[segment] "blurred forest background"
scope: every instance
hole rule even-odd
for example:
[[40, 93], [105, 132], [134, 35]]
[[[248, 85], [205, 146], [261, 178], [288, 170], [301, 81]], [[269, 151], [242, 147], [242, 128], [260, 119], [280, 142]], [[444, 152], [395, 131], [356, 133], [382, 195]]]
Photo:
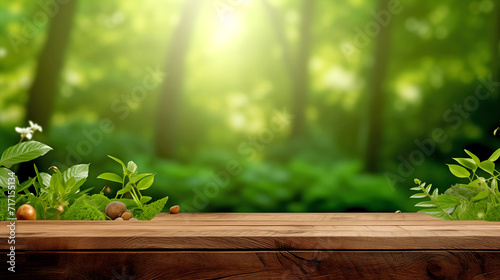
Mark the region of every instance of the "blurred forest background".
[[[184, 211], [414, 211], [409, 191], [415, 177], [434, 184], [442, 192], [456, 182], [444, 163], [452, 163], [452, 157], [465, 157], [464, 147], [484, 159], [500, 145], [492, 132], [499, 124], [499, 80], [500, 2], [491, 0], [452, 1], [364, 0], [146, 0], [142, 1], [0, 0], [0, 151], [20, 141], [14, 126], [26, 126], [30, 119], [45, 129], [34, 138], [55, 148], [36, 162], [43, 171], [53, 165], [63, 168], [79, 163], [91, 163], [88, 184], [98, 193], [107, 183], [96, 178], [102, 171], [120, 172], [120, 167], [105, 155], [136, 161], [140, 171], [157, 173], [154, 186], [147, 193], [155, 198], [170, 195], [169, 205], [179, 204]], [[22, 176], [31, 176], [30, 164], [16, 171]], [[115, 194], [119, 185], [109, 185]]]

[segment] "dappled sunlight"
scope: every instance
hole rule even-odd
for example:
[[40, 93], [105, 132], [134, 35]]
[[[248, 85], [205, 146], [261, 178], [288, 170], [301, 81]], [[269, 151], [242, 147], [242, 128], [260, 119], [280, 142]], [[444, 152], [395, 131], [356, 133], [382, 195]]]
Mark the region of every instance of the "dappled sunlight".
[[[241, 170], [201, 211], [343, 211], [350, 208], [386, 211], [413, 209], [406, 194], [414, 176], [436, 176], [440, 185], [449, 186], [452, 182], [442, 161], [467, 148], [474, 149], [482, 158], [500, 143], [491, 132], [500, 122], [493, 115], [498, 106], [498, 78], [500, 42], [498, 19], [500, 4], [490, 0], [423, 2], [414, 1], [210, 0], [78, 1], [78, 5], [61, 4], [56, 12], [37, 1], [19, 0], [0, 4], [0, 149], [15, 140], [11, 131], [31, 120], [44, 126], [43, 139], [55, 149], [37, 163], [45, 170], [56, 162], [66, 165], [92, 162], [89, 184], [102, 187], [94, 175], [108, 169], [108, 154], [144, 163], [144, 169], [157, 174], [154, 190], [156, 196], [172, 195], [178, 204], [189, 202], [195, 192], [203, 192], [204, 182], [201, 175], [224, 171], [229, 163], [237, 162]], [[419, 149], [415, 140], [433, 139], [436, 131], [442, 133], [443, 142], [435, 143], [434, 151], [394, 183], [384, 176], [389, 172], [398, 173], [403, 159], [407, 161]], [[383, 197], [386, 204], [375, 202], [366, 194]], [[87, 148], [84, 153], [78, 151], [83, 145]]]

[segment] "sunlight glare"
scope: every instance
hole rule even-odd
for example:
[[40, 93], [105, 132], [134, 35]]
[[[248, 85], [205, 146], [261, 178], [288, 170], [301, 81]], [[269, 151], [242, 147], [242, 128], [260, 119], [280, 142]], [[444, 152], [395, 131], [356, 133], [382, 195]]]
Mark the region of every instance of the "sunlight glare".
[[224, 45], [228, 44], [229, 41], [239, 36], [242, 32], [243, 27], [243, 23], [240, 15], [235, 11], [231, 11], [220, 15], [220, 18], [218, 22], [214, 31], [214, 42], [216, 46]]

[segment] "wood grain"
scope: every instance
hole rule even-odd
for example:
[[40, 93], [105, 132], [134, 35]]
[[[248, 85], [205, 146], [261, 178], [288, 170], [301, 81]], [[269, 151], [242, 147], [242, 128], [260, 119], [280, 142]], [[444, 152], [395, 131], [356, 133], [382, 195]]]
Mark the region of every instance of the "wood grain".
[[23, 254], [18, 257], [20, 263], [15, 274], [8, 274], [4, 271], [0, 272], [0, 279], [89, 279], [218, 279], [332, 279], [339, 280], [366, 279], [423, 280], [428, 279], [437, 280], [500, 279], [500, 251], [482, 251], [473, 252], [465, 251], [413, 251], [408, 252], [392, 251], [262, 251], [207, 252], [203, 251], [155, 252], [118, 251], [106, 252], [93, 252], [38, 251]]
[[[17, 274], [7, 274], [6, 269], [0, 271], [0, 279], [131, 279], [120, 276], [124, 273], [139, 279], [408, 279], [500, 279], [500, 223], [477, 221], [443, 221], [426, 215], [411, 213], [183, 213], [175, 215], [161, 214], [150, 221], [129, 222], [107, 221], [16, 221], [16, 242]], [[0, 238], [1, 261], [5, 263], [6, 251], [9, 247], [5, 238]], [[0, 236], [8, 237], [7, 222], [0, 222]]]
[[[185, 214], [161, 214], [151, 221], [128, 222], [122, 221], [16, 221], [16, 243], [18, 250], [81, 250], [104, 249], [164, 249], [187, 250], [216, 249], [275, 250], [285, 248], [289, 250], [298, 249], [365, 250], [435, 250], [439, 249], [474, 250], [500, 249], [500, 223], [473, 221], [462, 221], [450, 222], [419, 214], [375, 213], [371, 214], [327, 213], [262, 213], [258, 214], [240, 213], [203, 213]], [[7, 236], [8, 227], [0, 225], [2, 235]], [[6, 250], [9, 246], [2, 242], [0, 249]]]

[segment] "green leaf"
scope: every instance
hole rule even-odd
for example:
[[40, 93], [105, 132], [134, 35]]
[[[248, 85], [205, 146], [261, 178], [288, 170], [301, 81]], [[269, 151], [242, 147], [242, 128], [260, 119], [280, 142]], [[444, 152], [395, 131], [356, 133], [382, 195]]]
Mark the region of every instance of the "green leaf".
[[471, 202], [477, 201], [485, 199], [489, 196], [489, 192], [488, 190], [484, 190], [484, 191], [479, 192], [476, 196], [471, 199]]
[[495, 171], [495, 166], [494, 162], [490, 161], [491, 160], [486, 160], [482, 162], [481, 162], [479, 167], [488, 173], [492, 175], [493, 175], [494, 169]]
[[94, 188], [92, 187], [90, 188], [88, 188], [82, 191], [77, 192], [77, 195], [82, 195], [88, 192]]
[[136, 164], [133, 161], [129, 161], [127, 165], [127, 169], [130, 173], [131, 174], [137, 174], [137, 169], [138, 169]]
[[454, 207], [458, 204], [460, 203], [460, 199], [456, 197], [448, 195], [440, 194], [435, 201], [438, 205], [444, 208], [450, 207]]
[[431, 184], [427, 186], [425, 190], [426, 193], [429, 193], [432, 186], [432, 184]]
[[38, 182], [34, 183], [35, 190], [35, 194], [38, 196], [40, 192], [44, 191], [42, 189], [43, 187], [48, 188], [50, 184], [51, 177], [49, 174], [45, 173], [39, 173], [37, 166], [34, 163], [34, 168]]
[[146, 173], [142, 174], [132, 174], [130, 177], [130, 179], [132, 183], [136, 183], [142, 179], [149, 176], [154, 175], [151, 173]]
[[475, 163], [475, 164], [479, 166], [480, 165], [480, 161], [478, 157], [469, 151], [468, 150], [464, 150], [472, 159]]
[[435, 189], [434, 190], [431, 196], [433, 199], [437, 199], [438, 195], [438, 189], [437, 188]]
[[439, 206], [435, 208], [425, 209], [418, 211], [424, 213], [428, 214], [432, 216], [438, 217], [442, 219], [447, 219], [447, 220], [451, 219], [445, 214], [451, 214], [460, 203], [460, 199], [457, 198], [452, 196], [446, 195], [440, 195], [435, 198], [434, 197], [434, 202]]
[[132, 184], [129, 182], [128, 182], [125, 187], [118, 191], [117, 194], [118, 195], [124, 194], [130, 191], [132, 187]]
[[424, 193], [418, 193], [413, 195], [409, 198], [423, 198], [428, 196]]
[[469, 201], [466, 199], [460, 199], [460, 202], [455, 209], [453, 213], [455, 218], [458, 219], [458, 217], [460, 217], [467, 208], [469, 204]]
[[112, 199], [109, 201], [119, 201], [125, 204], [127, 209], [130, 210], [137, 208], [137, 205], [133, 199], [123, 198], [119, 199]]
[[118, 175], [114, 173], [106, 172], [108, 173], [103, 173], [96, 178], [106, 180], [119, 183], [123, 183], [123, 178]]
[[59, 215], [59, 211], [55, 208], [48, 208], [45, 213], [46, 220], [57, 220], [57, 219]]
[[42, 172], [39, 174], [42, 180], [42, 184], [46, 187], [49, 187], [51, 178], [51, 175], [47, 173], [43, 172]]
[[35, 141], [27, 141], [15, 145], [6, 149], [3, 153], [0, 159], [0, 164], [9, 168], [14, 164], [25, 162], [32, 160], [44, 155], [49, 151], [53, 149], [52, 148], [42, 143]]
[[148, 202], [153, 198], [149, 196], [142, 196], [140, 200], [141, 203], [144, 204]]
[[123, 169], [123, 173], [126, 174], [127, 174], [127, 168], [123, 162], [124, 161], [122, 161], [119, 159], [110, 155], [107, 156], [112, 159], [121, 165]]
[[76, 185], [76, 181], [74, 177], [72, 177], [67, 181], [65, 183], [65, 191], [66, 189], [65, 193], [73, 193], [77, 190], [72, 190]]
[[89, 168], [89, 164], [79, 164], [71, 167], [64, 171], [63, 176], [64, 182], [66, 182], [72, 177], [74, 177], [76, 182], [80, 181], [82, 179], [86, 179], [88, 176]]
[[422, 201], [424, 202], [420, 202], [416, 204], [415, 203], [415, 207], [436, 207], [436, 204], [431, 201]]
[[474, 183], [474, 181], [468, 184], [459, 184], [460, 187], [471, 189], [475, 189], [479, 187], [479, 185]]
[[473, 160], [469, 158], [452, 158], [456, 161], [463, 166], [468, 168], [474, 171], [476, 170], [478, 166], [475, 164], [474, 160]]
[[35, 176], [34, 178], [30, 178], [24, 182], [17, 188], [16, 189], [16, 193], [20, 193], [20, 192], [25, 190], [31, 186], [35, 182], [36, 178]]
[[496, 178], [493, 178], [492, 182], [491, 183], [491, 189], [495, 191], [498, 191], [498, 182]]
[[470, 174], [464, 167], [458, 165], [452, 164], [447, 164], [450, 170], [453, 175], [459, 178], [469, 178]]
[[29, 194], [28, 197], [28, 203], [34, 207], [36, 212], [36, 220], [44, 220], [45, 218], [45, 206], [42, 200], [38, 197], [33, 195], [34, 194]]
[[422, 190], [421, 189], [420, 187], [413, 187], [409, 190], [418, 191]]
[[484, 177], [480, 177], [475, 180], [475, 182], [476, 180], [480, 187], [482, 187], [484, 189], [488, 188], [487, 187], [487, 184], [485, 179]]
[[[8, 182], [9, 178], [11, 178], [12, 171], [6, 168], [0, 168], [0, 187], [8, 188]], [[14, 177], [15, 179], [15, 174]]]
[[153, 184], [154, 180], [154, 175], [145, 178], [140, 181], [139, 182], [137, 185], [137, 189], [140, 190], [145, 190], [147, 189]]
[[422, 213], [435, 217], [439, 218], [443, 220], [450, 220], [450, 219], [441, 209], [437, 208], [429, 208], [427, 209], [423, 209], [416, 212], [418, 213]]
[[490, 156], [488, 160], [492, 161], [493, 162], [497, 160], [500, 156], [500, 148], [498, 149]]
[[54, 197], [53, 196], [53, 200], [57, 200], [56, 199], [57, 194], [62, 194], [64, 191], [64, 181], [61, 173], [57, 171], [51, 176], [50, 185], [50, 190]]

